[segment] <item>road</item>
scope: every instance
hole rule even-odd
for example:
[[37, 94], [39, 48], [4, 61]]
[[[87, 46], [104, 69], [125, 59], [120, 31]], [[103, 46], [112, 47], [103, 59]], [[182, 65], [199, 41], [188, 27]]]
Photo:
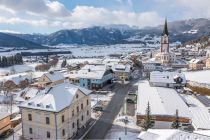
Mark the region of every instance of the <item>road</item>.
[[119, 112], [124, 102], [124, 100], [128, 91], [132, 86], [132, 84], [128, 84], [124, 85], [120, 84], [116, 84], [112, 91], [115, 92], [115, 93], [107, 107], [104, 111], [102, 115], [96, 123], [92, 128], [87, 134], [84, 138], [85, 139], [103, 139], [106, 134], [111, 127], [113, 122], [115, 118]]

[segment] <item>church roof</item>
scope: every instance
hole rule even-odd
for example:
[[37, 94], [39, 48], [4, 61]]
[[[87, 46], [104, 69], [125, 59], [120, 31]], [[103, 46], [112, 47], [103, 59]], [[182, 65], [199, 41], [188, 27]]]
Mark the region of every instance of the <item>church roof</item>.
[[165, 33], [168, 37], [169, 34], [167, 24], [167, 19], [165, 19], [165, 22], [163, 31], [162, 35], [165, 35]]

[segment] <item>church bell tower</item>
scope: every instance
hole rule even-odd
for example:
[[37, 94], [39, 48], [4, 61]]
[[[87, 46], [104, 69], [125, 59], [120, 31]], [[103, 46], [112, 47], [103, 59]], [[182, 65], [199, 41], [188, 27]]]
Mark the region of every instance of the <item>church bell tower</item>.
[[169, 53], [169, 34], [167, 24], [167, 18], [165, 21], [164, 27], [161, 38], [161, 52]]

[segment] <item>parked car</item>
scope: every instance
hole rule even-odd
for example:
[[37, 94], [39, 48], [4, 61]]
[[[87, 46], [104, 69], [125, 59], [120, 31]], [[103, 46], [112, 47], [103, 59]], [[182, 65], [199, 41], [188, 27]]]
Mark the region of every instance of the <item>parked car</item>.
[[101, 106], [96, 106], [92, 108], [94, 109], [92, 110], [97, 111], [103, 111], [103, 107]]
[[135, 104], [134, 100], [130, 99], [125, 100], [128, 102], [126, 103]]

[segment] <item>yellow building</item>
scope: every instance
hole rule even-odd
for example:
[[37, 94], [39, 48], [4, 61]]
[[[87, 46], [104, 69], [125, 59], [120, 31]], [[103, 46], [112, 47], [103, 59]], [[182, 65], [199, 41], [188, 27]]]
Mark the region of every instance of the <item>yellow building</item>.
[[48, 87], [63, 83], [64, 83], [65, 78], [64, 77], [62, 74], [63, 73], [57, 72], [55, 72], [51, 71], [51, 72], [43, 74], [39, 79], [38, 82], [38, 87]]
[[205, 65], [203, 61], [199, 59], [192, 59], [191, 61], [190, 59], [189, 65], [189, 69], [194, 70], [202, 70], [203, 69]]
[[206, 68], [209, 69], [210, 69], [210, 56], [206, 61]]
[[22, 129], [23, 137], [26, 139], [65, 139], [72, 138], [77, 132], [81, 127], [85, 126], [91, 117], [91, 104], [90, 106], [91, 101], [89, 95], [91, 91], [84, 88], [73, 85], [69, 83], [63, 83], [53, 86], [52, 88], [46, 89], [42, 91], [34, 98], [21, 105], [20, 107], [22, 118], [22, 123], [23, 131]]

